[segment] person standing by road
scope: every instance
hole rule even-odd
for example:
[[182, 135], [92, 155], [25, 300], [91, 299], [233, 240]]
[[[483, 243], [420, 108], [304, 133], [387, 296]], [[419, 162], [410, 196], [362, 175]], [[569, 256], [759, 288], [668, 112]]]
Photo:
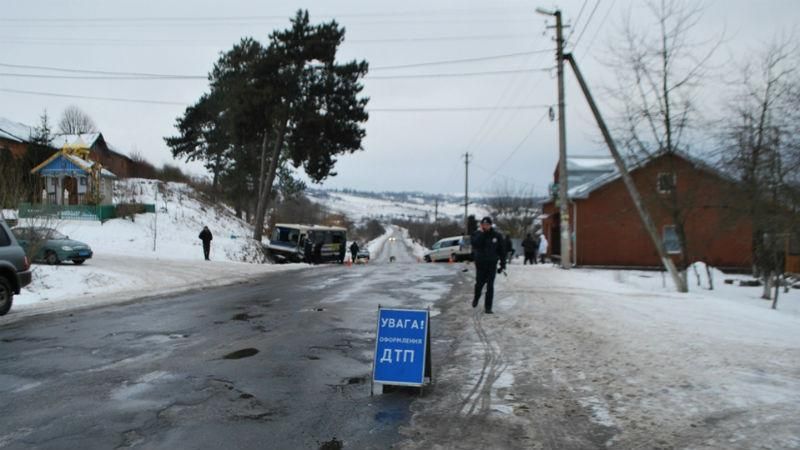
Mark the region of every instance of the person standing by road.
[[528, 233], [522, 243], [522, 245], [524, 252], [524, 260], [523, 265], [526, 265], [529, 261], [532, 265], [536, 263], [536, 253], [538, 246], [531, 233]]
[[355, 241], [351, 244], [350, 248], [351, 256], [351, 260], [354, 264], [357, 260], [358, 254], [360, 249], [357, 243]]
[[480, 223], [480, 228], [471, 238], [473, 257], [476, 269], [476, 280], [472, 307], [476, 308], [485, 285], [486, 289], [484, 305], [485, 313], [492, 314], [494, 290], [494, 282], [496, 275], [505, 270], [506, 262], [506, 246], [504, 237], [493, 229], [491, 217], [484, 217]]
[[541, 234], [539, 238], [539, 244], [538, 249], [540, 261], [543, 265], [545, 262], [545, 258], [548, 251], [548, 247], [549, 243], [544, 234]]
[[205, 260], [210, 260], [210, 246], [213, 236], [208, 227], [204, 226], [203, 230], [199, 233], [199, 238], [202, 242]]

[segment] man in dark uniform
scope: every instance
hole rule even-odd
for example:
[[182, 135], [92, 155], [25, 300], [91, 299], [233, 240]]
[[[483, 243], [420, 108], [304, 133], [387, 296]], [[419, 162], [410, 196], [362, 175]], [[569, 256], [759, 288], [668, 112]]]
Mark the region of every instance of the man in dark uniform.
[[484, 286], [486, 286], [486, 291], [484, 307], [487, 314], [492, 314], [495, 276], [505, 270], [506, 245], [504, 237], [493, 229], [491, 217], [484, 217], [480, 223], [480, 229], [471, 237], [473, 254], [476, 270], [476, 282], [472, 307], [477, 307]]
[[357, 260], [358, 254], [360, 249], [357, 243], [355, 241], [351, 244], [350, 248], [351, 256], [352, 263], [355, 264]]
[[210, 243], [213, 238], [212, 234], [207, 226], [204, 227], [200, 234], [199, 233], [199, 238], [202, 242], [205, 260], [210, 260]]

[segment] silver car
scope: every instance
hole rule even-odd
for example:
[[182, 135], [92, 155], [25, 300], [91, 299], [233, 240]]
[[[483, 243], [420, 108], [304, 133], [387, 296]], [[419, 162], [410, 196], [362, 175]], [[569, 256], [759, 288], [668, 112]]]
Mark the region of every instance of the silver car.
[[32, 278], [29, 261], [22, 248], [17, 242], [4, 220], [0, 219], [0, 315], [6, 314], [11, 308], [13, 301], [13, 296], [20, 293], [21, 288], [26, 286], [31, 283]]

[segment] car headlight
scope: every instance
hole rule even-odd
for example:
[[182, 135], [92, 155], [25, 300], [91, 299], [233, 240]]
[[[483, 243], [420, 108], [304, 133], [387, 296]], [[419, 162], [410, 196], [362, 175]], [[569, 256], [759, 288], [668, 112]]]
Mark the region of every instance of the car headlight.
[[73, 250], [72, 247], [66, 246], [62, 246], [62, 250], [65, 251], [71, 251]]

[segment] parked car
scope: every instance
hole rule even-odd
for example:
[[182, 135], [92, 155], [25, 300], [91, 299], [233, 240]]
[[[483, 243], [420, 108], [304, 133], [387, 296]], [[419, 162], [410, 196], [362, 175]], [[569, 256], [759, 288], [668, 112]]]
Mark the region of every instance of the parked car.
[[4, 221], [0, 218], [0, 315], [6, 314], [11, 308], [13, 301], [13, 296], [19, 294], [22, 287], [26, 286], [31, 283], [32, 278], [29, 261], [23, 249], [16, 240], [13, 234]]
[[370, 253], [368, 249], [364, 248], [361, 248], [357, 254], [356, 261], [354, 262], [358, 263], [360, 262], [364, 263], [368, 263], [370, 259]]
[[471, 241], [469, 236], [455, 236], [442, 239], [436, 242], [428, 252], [424, 256], [425, 262], [450, 261], [463, 261], [471, 259]]
[[34, 262], [45, 262], [51, 265], [59, 264], [64, 261], [71, 261], [77, 265], [83, 264], [86, 259], [92, 258], [93, 253], [89, 245], [73, 240], [54, 229], [42, 227], [16, 227], [12, 229], [17, 240]]

